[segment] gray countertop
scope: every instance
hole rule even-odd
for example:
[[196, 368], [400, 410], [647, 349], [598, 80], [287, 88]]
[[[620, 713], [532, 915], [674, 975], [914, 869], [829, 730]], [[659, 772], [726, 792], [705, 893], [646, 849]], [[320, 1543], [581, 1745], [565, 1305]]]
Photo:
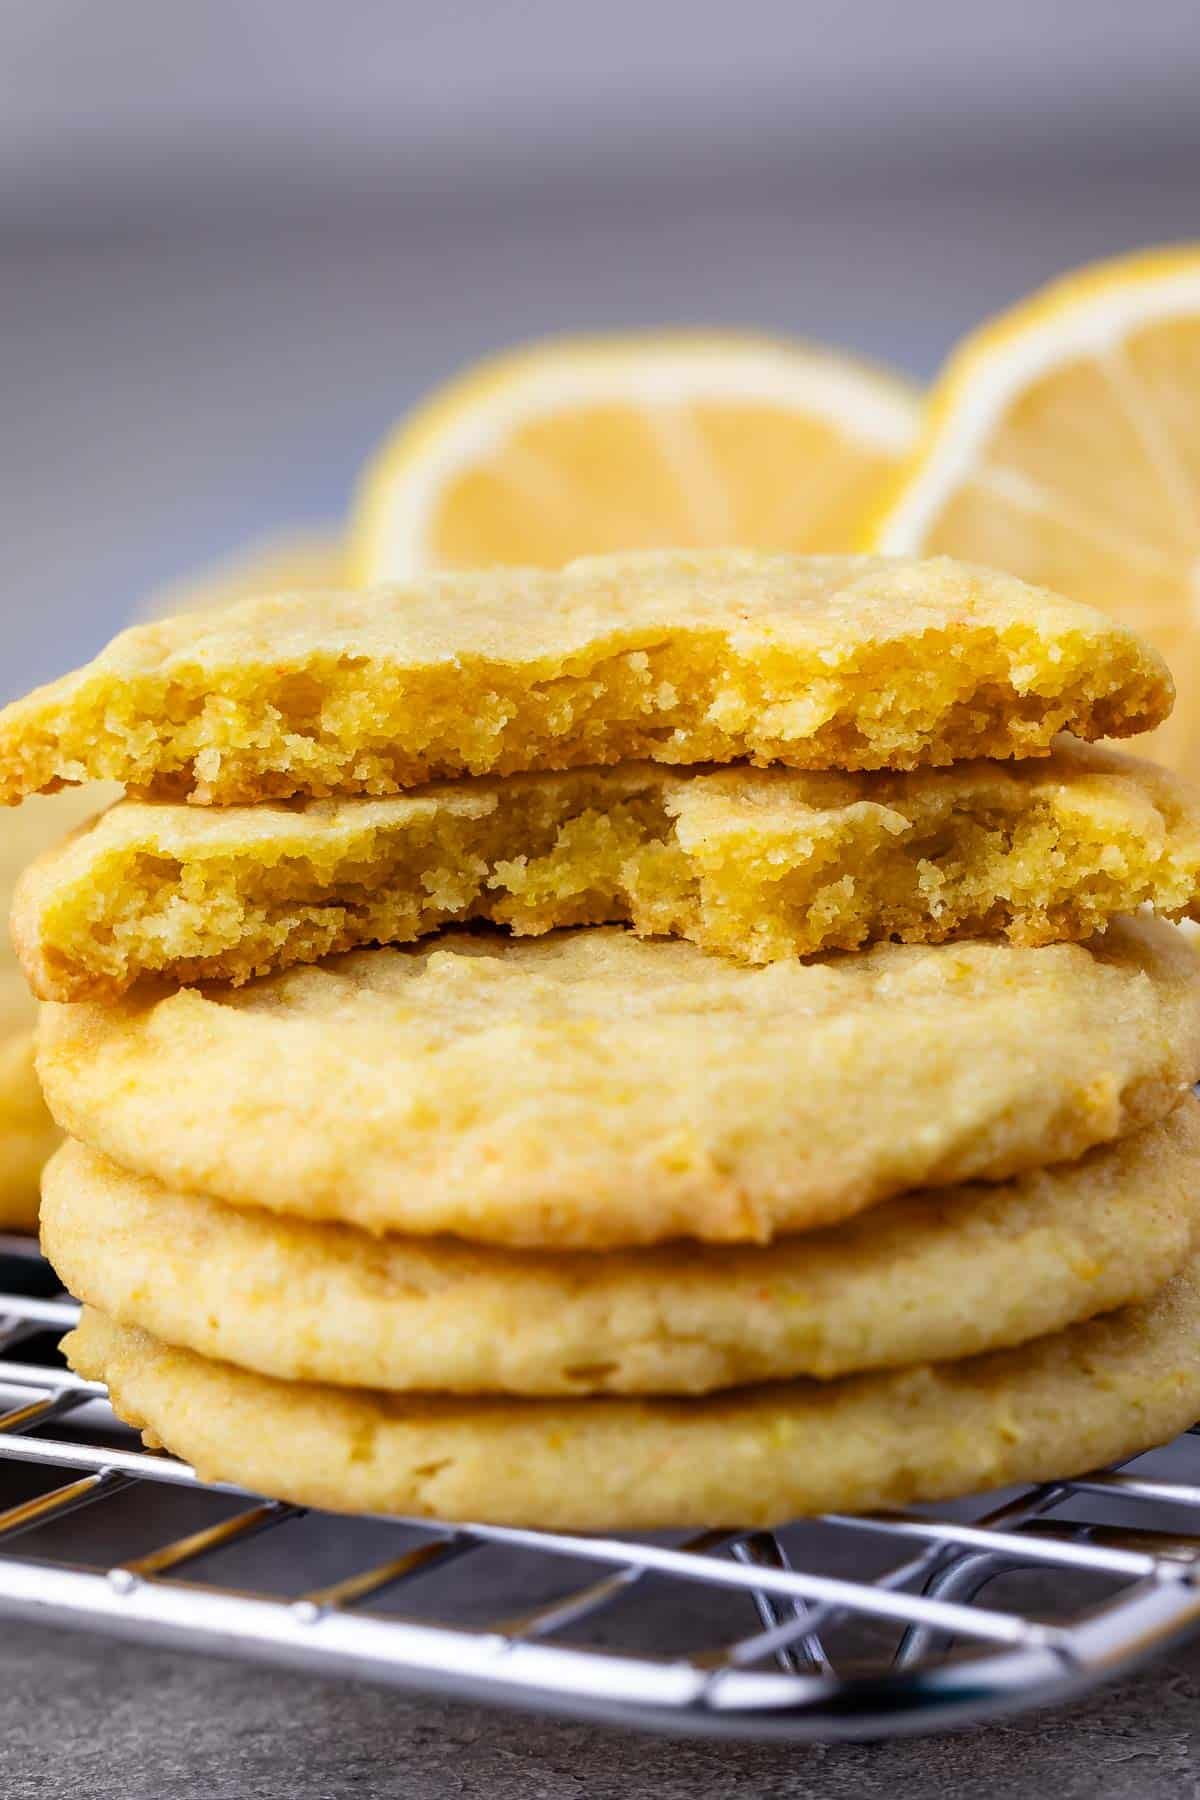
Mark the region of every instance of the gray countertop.
[[365, 1796], [480, 1796], [495, 1800], [797, 1800], [894, 1800], [941, 1795], [984, 1800], [1193, 1800], [1200, 1792], [1200, 1640], [1181, 1648], [1137, 1678], [1069, 1707], [963, 1733], [888, 1743], [845, 1745], [763, 1745], [660, 1739], [429, 1700], [379, 1687], [328, 1682], [188, 1655], [162, 1653], [58, 1631], [8, 1626], [0, 1643], [0, 1790], [5, 1800], [164, 1800], [345, 1800]]
[[754, 1795], [754, 1800], [871, 1800], [871, 1796], [1054, 1796], [1054, 1800], [1186, 1800], [1200, 1793], [1200, 1642], [1193, 1642], [1138, 1677], [1074, 1706], [964, 1733], [873, 1744], [745, 1744], [657, 1739], [423, 1699], [376, 1687], [359, 1687], [105, 1642], [101, 1639], [16, 1626], [0, 1642], [0, 1780], [5, 1800], [75, 1800], [82, 1795], [127, 1800], [274, 1800], [349, 1800], [349, 1795], [488, 1796], [488, 1800], [641, 1800], [722, 1800]]

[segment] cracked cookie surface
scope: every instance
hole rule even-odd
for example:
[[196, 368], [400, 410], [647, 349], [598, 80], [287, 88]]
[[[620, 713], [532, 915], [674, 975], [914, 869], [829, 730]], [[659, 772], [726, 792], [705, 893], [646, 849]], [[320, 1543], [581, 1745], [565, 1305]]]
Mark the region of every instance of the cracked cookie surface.
[[379, 1232], [438, 1233], [529, 1247], [603, 1248], [684, 1238], [753, 1242], [838, 1221], [910, 1187], [994, 1179], [1076, 1156], [1168, 1114], [1200, 1071], [1200, 961], [1173, 925], [1139, 916], [1086, 943], [1029, 948], [989, 939], [933, 946], [881, 944], [856, 954], [742, 967], [678, 940], [644, 941], [616, 926], [513, 939], [485, 929], [454, 930], [415, 946], [356, 951], [233, 988], [135, 989], [113, 1004], [42, 1005], [38, 1067], [52, 1112], [65, 1130], [123, 1166], [184, 1190], [300, 1216], [341, 1220]]

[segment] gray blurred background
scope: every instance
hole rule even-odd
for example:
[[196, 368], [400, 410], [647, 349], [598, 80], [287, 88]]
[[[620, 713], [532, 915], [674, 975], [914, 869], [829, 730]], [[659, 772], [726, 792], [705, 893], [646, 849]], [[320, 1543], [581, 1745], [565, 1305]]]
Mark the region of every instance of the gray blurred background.
[[340, 515], [360, 460], [409, 401], [481, 352], [546, 331], [669, 322], [744, 324], [811, 334], [930, 375], [959, 332], [1055, 272], [1095, 256], [1200, 233], [1200, 13], [1195, 0], [1067, 0], [1018, 3], [750, 0], [717, 9], [691, 1], [464, 0], [191, 0], [4, 0], [0, 5], [0, 527], [5, 535], [4, 698], [90, 654], [146, 590], [268, 530]]

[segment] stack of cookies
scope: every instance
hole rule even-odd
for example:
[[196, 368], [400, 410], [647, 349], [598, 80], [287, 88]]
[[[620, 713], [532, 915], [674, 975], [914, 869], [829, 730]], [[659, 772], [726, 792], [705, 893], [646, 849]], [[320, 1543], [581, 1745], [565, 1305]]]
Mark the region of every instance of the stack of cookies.
[[122, 781], [131, 795], [26, 872], [15, 901], [14, 939], [42, 1008], [38, 1070], [66, 1143], [46, 1172], [45, 1249], [86, 1309], [66, 1348], [74, 1367], [108, 1382], [118, 1411], [210, 1476], [310, 1505], [583, 1529], [740, 1524], [897, 1504], [1081, 1471], [1166, 1439], [1200, 1415], [1200, 1265], [1191, 1247], [1200, 1204], [1200, 961], [1170, 923], [1200, 903], [1200, 809], [1172, 776], [1087, 741], [1150, 729], [1170, 710], [1171, 682], [1154, 651], [1097, 613], [997, 575], [948, 563], [694, 553], [596, 559], [555, 574], [508, 570], [437, 577], [403, 590], [274, 597], [127, 631], [92, 664], [0, 714], [0, 801], [98, 777]]

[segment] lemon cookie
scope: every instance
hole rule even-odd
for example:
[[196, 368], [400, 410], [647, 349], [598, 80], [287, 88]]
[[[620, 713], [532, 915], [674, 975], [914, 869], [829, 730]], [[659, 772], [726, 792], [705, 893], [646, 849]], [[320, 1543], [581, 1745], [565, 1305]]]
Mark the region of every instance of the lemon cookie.
[[881, 945], [856, 955], [742, 967], [678, 941], [647, 943], [614, 926], [515, 940], [490, 931], [456, 932], [416, 947], [364, 950], [234, 988], [133, 991], [113, 1005], [43, 1006], [38, 1067], [52, 1112], [66, 1131], [128, 1168], [181, 1188], [301, 1216], [344, 1220], [376, 1231], [441, 1232], [529, 1247], [610, 1247], [671, 1239], [756, 1240], [836, 1221], [905, 1188], [1006, 1176], [1081, 1153], [1168, 1113], [1200, 1070], [1200, 961], [1170, 924], [1120, 920], [1091, 944], [1022, 948], [995, 939], [936, 947]]
[[739, 552], [649, 553], [583, 560], [560, 572], [502, 569], [431, 576], [407, 586], [361, 592], [287, 594], [129, 629], [91, 664], [0, 712], [0, 803], [90, 776], [112, 776], [137, 789], [219, 805], [296, 794], [387, 793], [442, 776], [604, 764], [642, 758], [673, 764], [746, 758], [812, 769], [905, 768], [981, 755], [1007, 757], [1041, 753], [1063, 728], [1085, 738], [1128, 735], [1155, 725], [1169, 712], [1173, 690], [1164, 662], [1134, 634], [1095, 611], [995, 573], [945, 561], [775, 556]]
[[692, 1393], [801, 1374], [820, 1377], [955, 1358], [1022, 1342], [1151, 1295], [1186, 1261], [1200, 1201], [1200, 1105], [1189, 1098], [1164, 1122], [1071, 1163], [998, 1184], [904, 1196], [841, 1226], [759, 1247], [676, 1245], [621, 1254], [511, 1252], [443, 1239], [373, 1238], [350, 1227], [283, 1219], [167, 1189], [71, 1142], [63, 1146], [44, 1173], [42, 1247], [71, 1292], [120, 1323], [140, 1326], [164, 1341], [280, 1378], [382, 1389], [525, 1394]]
[[[0, 1229], [30, 1230], [36, 1224], [41, 1166], [59, 1142], [60, 1135], [44, 1103], [34, 1069], [33, 1032], [37, 1011], [6, 934], [0, 929]], [[0, 818], [0, 917], [7, 914], [21, 869], [73, 827], [112, 801], [117, 790], [101, 787], [34, 801], [20, 811]]]
[[108, 1382], [117, 1413], [196, 1467], [203, 1479], [226, 1481], [301, 1505], [581, 1531], [772, 1525], [803, 1514], [900, 1507], [1000, 1486], [1065, 1477], [1118, 1461], [1172, 1437], [1200, 1416], [1200, 1267], [1193, 1259], [1154, 1299], [1025, 1345], [966, 1360], [820, 1382], [779, 1383], [700, 1398], [511, 1399], [389, 1395], [271, 1379], [178, 1349], [90, 1309], [63, 1345], [73, 1368]]
[[39, 1183], [43, 1165], [59, 1143], [61, 1137], [45, 1105], [35, 1072], [33, 1033], [28, 1029], [0, 1038], [0, 1230], [31, 1231], [37, 1223]]
[[249, 977], [371, 943], [409, 942], [449, 922], [486, 918], [528, 935], [561, 926], [628, 920], [641, 935], [678, 935], [732, 958], [760, 962], [887, 939], [934, 942], [1002, 930], [1022, 944], [1083, 938], [1145, 903], [1174, 918], [1196, 908], [1200, 875], [1200, 807], [1178, 780], [1154, 766], [1064, 738], [1045, 760], [967, 763], [945, 770], [847, 775], [739, 768], [676, 773], [648, 763], [443, 784], [401, 796], [213, 809], [127, 801], [39, 860], [18, 885], [11, 926], [26, 975], [40, 997], [64, 1001], [113, 997], [148, 972], [185, 982]]

